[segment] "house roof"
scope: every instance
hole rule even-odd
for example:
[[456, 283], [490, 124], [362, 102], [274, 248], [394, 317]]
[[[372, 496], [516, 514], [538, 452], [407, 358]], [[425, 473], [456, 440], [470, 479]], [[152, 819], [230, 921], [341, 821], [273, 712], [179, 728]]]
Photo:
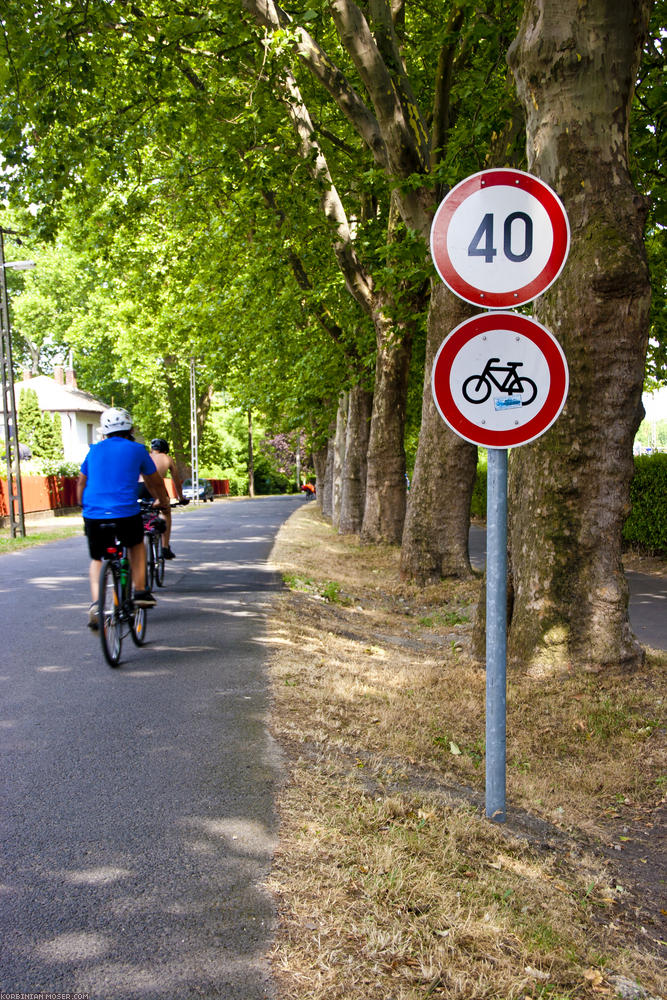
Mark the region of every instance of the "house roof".
[[93, 413], [102, 413], [108, 405], [95, 396], [82, 390], [58, 383], [55, 379], [44, 375], [39, 375], [26, 380], [19, 381], [14, 383], [15, 396], [18, 407], [21, 389], [34, 389], [37, 394], [40, 409], [52, 412], [61, 411], [69, 412], [74, 411]]

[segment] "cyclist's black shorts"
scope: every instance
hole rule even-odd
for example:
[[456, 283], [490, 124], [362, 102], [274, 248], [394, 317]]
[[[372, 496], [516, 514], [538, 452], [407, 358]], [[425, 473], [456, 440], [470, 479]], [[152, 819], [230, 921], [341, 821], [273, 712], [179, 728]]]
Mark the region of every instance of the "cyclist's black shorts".
[[144, 529], [142, 516], [138, 513], [129, 517], [101, 520], [84, 518], [84, 528], [88, 541], [89, 552], [91, 559], [100, 560], [104, 558], [107, 548], [114, 545], [116, 538], [125, 546], [129, 548], [143, 541]]
[[148, 500], [152, 501], [155, 499], [146, 486], [144, 482], [140, 482], [138, 492], [138, 500]]

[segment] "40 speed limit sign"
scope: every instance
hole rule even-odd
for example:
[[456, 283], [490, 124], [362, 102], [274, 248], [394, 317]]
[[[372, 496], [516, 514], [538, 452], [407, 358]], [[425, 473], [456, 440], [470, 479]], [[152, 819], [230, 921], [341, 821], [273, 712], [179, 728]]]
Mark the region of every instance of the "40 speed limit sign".
[[431, 228], [431, 254], [439, 276], [455, 294], [466, 301], [485, 308], [498, 309], [521, 305], [541, 295], [559, 276], [569, 253], [570, 233], [568, 218], [561, 201], [551, 188], [535, 176], [513, 169], [504, 168], [483, 171], [464, 179], [449, 192], [438, 208]]

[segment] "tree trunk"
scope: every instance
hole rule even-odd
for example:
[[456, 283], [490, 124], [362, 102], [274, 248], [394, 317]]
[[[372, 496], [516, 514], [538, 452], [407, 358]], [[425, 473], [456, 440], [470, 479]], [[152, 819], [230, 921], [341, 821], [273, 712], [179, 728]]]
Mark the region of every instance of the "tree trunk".
[[346, 458], [345, 450], [346, 438], [346, 430], [348, 403], [348, 394], [344, 393], [339, 396], [334, 444], [333, 467], [332, 473], [333, 477], [332, 504], [332, 524], [335, 529], [339, 529], [343, 482], [343, 477]]
[[322, 498], [325, 492], [327, 455], [328, 451], [326, 446], [313, 451], [312, 456], [315, 471], [317, 496], [322, 504]]
[[434, 280], [429, 311], [421, 428], [402, 541], [401, 560], [401, 575], [414, 579], [421, 584], [434, 581], [443, 576], [467, 577], [471, 575], [468, 548], [470, 505], [477, 461], [477, 448], [449, 430], [435, 407], [431, 389], [431, 371], [438, 348], [447, 335], [461, 322], [474, 313], [473, 307], [454, 296], [445, 285]]
[[402, 335], [381, 313], [376, 319], [377, 345], [375, 386], [367, 458], [366, 499], [361, 535], [362, 542], [399, 544], [401, 539], [405, 516], [405, 461], [404, 438], [407, 387], [411, 350], [411, 338], [407, 332]]
[[366, 490], [367, 454], [373, 394], [359, 385], [352, 388], [348, 395], [349, 399], [345, 453], [346, 458], [344, 470], [339, 529], [340, 533], [358, 533], [362, 527]]
[[327, 520], [331, 521], [333, 517], [333, 478], [334, 456], [334, 437], [330, 436], [327, 442], [325, 471], [323, 488], [320, 495], [322, 514]]
[[621, 530], [629, 509], [629, 487], [633, 472], [632, 444], [640, 419], [648, 324], [649, 282], [643, 239], [645, 207], [628, 174], [628, 116], [651, 2], [619, 3], [615, 0], [565, 0], [557, 6], [544, 0], [526, 0], [522, 25], [508, 55], [527, 114], [528, 168], [553, 187], [565, 202], [572, 231], [571, 255], [562, 276], [536, 306], [536, 317], [560, 338], [570, 369], [570, 393], [564, 412], [549, 432], [534, 443], [514, 450], [510, 463], [510, 544], [514, 593], [508, 652], [511, 661], [536, 673], [574, 666], [596, 669], [619, 663], [630, 667], [642, 661], [642, 652], [630, 629], [627, 612], [628, 592], [621, 561]]

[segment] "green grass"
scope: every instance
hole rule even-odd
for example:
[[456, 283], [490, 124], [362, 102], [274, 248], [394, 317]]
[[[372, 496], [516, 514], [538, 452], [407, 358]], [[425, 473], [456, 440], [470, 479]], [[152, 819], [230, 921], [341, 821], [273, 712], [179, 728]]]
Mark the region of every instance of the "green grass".
[[61, 526], [50, 528], [46, 530], [40, 530], [34, 527], [26, 527], [26, 537], [11, 538], [9, 528], [0, 529], [0, 554], [11, 552], [75, 536], [81, 534], [82, 530], [80, 522], [74, 524], [70, 522]]

